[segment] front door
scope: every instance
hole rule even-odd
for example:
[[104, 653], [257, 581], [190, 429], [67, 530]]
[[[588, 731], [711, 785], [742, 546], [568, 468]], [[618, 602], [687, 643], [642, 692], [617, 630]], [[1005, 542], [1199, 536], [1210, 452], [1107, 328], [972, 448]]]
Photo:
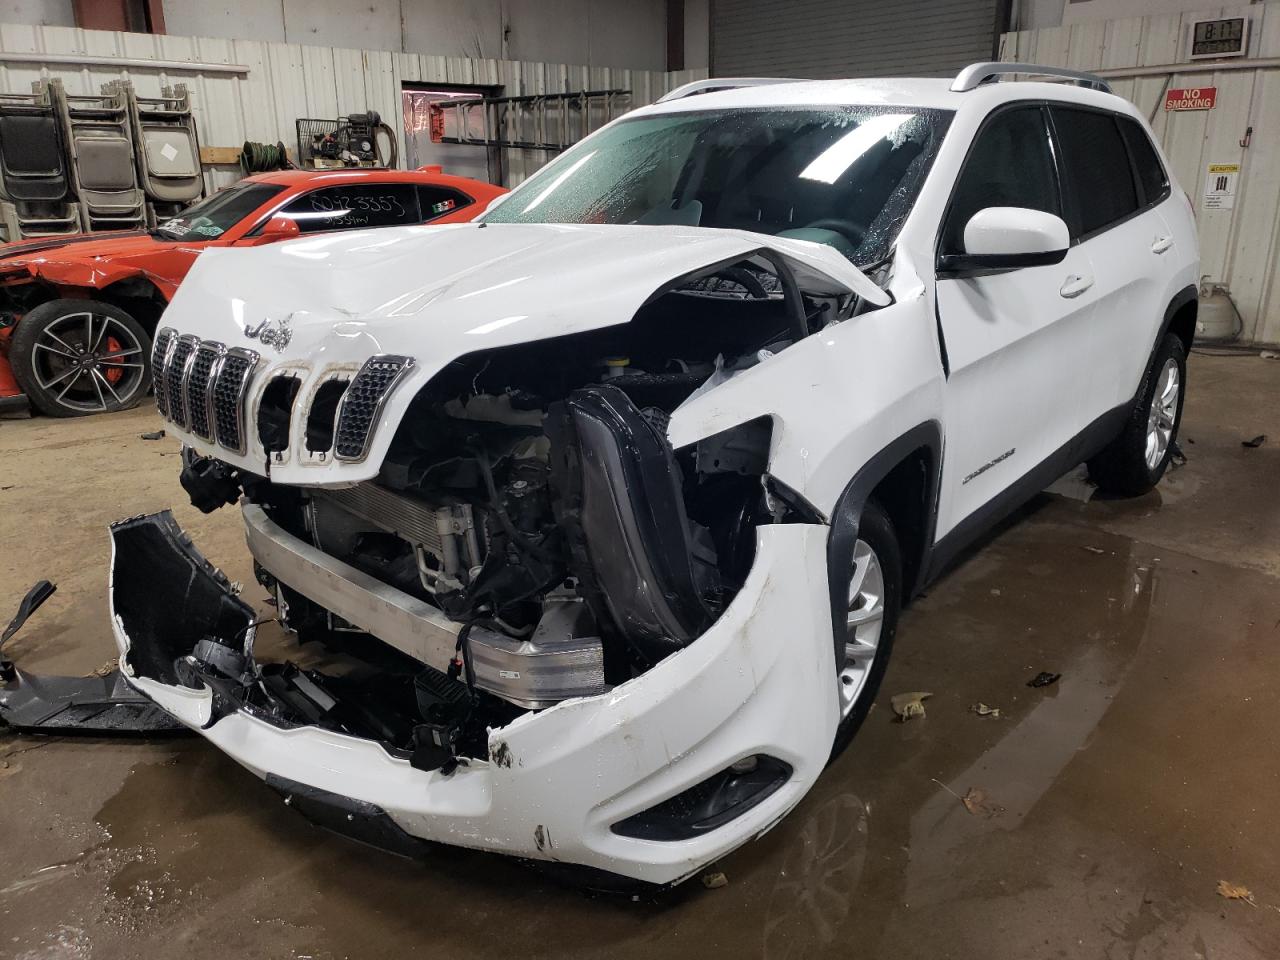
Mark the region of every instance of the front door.
[[[978, 511], [1071, 439], [1086, 423], [1080, 378], [1091, 352], [1090, 324], [1098, 303], [1089, 256], [1077, 245], [1056, 265], [1028, 267], [987, 276], [937, 280], [936, 287], [938, 318], [945, 341], [949, 368], [945, 397], [945, 443], [942, 489], [936, 534], [941, 537]], [[1016, 104], [996, 111], [982, 127], [960, 173], [939, 237], [939, 253], [963, 253], [963, 228], [973, 214], [986, 207], [1021, 207], [1062, 215], [1061, 198], [1045, 108], [1034, 104]]]

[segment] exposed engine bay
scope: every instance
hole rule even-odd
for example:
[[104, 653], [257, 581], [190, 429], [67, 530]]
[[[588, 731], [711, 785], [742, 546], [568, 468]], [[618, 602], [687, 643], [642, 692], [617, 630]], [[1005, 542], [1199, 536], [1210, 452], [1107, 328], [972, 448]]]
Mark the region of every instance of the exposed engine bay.
[[[762, 417], [675, 451], [667, 439], [667, 420], [681, 404], [750, 369], [823, 326], [846, 319], [863, 304], [857, 297], [806, 294], [781, 262], [766, 267], [757, 259], [710, 267], [653, 296], [628, 324], [468, 354], [444, 368], [411, 400], [375, 479], [347, 486], [293, 486], [188, 451], [182, 478], [194, 504], [207, 511], [242, 498], [259, 580], [275, 598], [280, 620], [303, 643], [318, 641], [352, 659], [352, 670], [339, 677], [290, 665], [257, 666], [252, 657], [252, 623], [240, 609], [234, 629], [209, 630], [189, 652], [167, 645], [177, 664], [131, 662], [138, 675], [212, 687], [224, 709], [246, 709], [280, 726], [312, 724], [372, 740], [423, 769], [449, 769], [487, 753], [487, 730], [569, 698], [599, 695], [648, 669], [698, 638], [724, 612], [752, 568], [758, 525], [817, 519], [803, 500], [766, 474], [773, 421]], [[277, 562], [283, 544], [318, 574], [301, 585]], [[347, 600], [316, 586], [328, 570], [328, 583], [359, 584], [360, 597]]]

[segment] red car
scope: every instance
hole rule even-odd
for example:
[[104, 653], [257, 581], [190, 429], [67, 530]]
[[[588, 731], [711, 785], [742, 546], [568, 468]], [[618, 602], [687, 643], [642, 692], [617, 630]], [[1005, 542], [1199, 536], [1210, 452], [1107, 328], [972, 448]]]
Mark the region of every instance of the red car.
[[412, 170], [282, 171], [252, 176], [220, 191], [147, 232], [122, 232], [39, 238], [0, 245], [0, 410], [33, 406], [47, 415], [67, 417], [122, 409], [136, 404], [150, 386], [151, 338], [163, 311], [197, 256], [207, 247], [259, 245], [310, 233], [381, 226], [469, 221], [506, 189], [475, 180], [443, 174], [439, 166]]

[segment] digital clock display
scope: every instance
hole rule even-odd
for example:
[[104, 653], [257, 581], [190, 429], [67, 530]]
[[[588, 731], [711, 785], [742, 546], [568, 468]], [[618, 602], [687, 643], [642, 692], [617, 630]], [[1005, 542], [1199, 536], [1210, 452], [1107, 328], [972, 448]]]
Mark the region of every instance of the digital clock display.
[[1246, 42], [1246, 18], [1230, 18], [1226, 19], [1197, 21], [1193, 26], [1191, 49], [1191, 58], [1237, 56], [1244, 55]]

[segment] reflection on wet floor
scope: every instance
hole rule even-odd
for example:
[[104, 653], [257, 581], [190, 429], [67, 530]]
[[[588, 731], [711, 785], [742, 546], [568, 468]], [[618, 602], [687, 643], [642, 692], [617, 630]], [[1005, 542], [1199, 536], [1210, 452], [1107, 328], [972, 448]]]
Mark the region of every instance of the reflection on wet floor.
[[[1233, 559], [1223, 513], [1187, 528], [1204, 531], [1204, 543], [1183, 536], [1184, 513], [1210, 486], [1195, 472], [1209, 440], [1202, 439], [1189, 466], [1157, 495], [1123, 503], [1042, 497], [905, 612], [881, 699], [854, 741], [796, 810], [766, 835], [719, 863], [729, 885], [710, 891], [695, 881], [654, 902], [587, 896], [500, 857], [442, 848], [418, 865], [316, 831], [251, 776], [199, 739], [144, 742], [0, 739], [0, 958], [314, 957], [318, 960], [394, 956], [881, 958], [1272, 958], [1280, 956], [1280, 833], [1273, 824], [1280, 787], [1280, 582], [1272, 574], [1276, 545]], [[890, 694], [930, 690], [926, 718], [900, 723], [887, 707]], [[1219, 879], [1249, 886], [1255, 904], [1217, 897]], [[1146, 539], [1131, 534], [1159, 520], [1162, 501], [1180, 512]], [[1041, 670], [1062, 674], [1050, 687], [1026, 686]], [[977, 701], [1000, 709], [999, 719], [970, 712]], [[1223, 483], [1259, 484], [1252, 474], [1224, 474]], [[1243, 457], [1229, 436], [1220, 457]], [[1275, 524], [1269, 513], [1240, 523]]]

